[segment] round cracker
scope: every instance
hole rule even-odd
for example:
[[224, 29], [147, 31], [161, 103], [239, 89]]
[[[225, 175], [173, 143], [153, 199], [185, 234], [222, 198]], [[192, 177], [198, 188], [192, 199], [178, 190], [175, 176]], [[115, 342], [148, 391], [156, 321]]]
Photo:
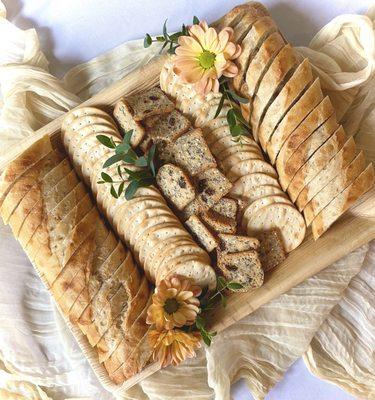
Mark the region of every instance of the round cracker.
[[225, 117], [218, 117], [204, 123], [201, 127], [202, 131], [205, 136], [209, 134], [212, 130], [219, 128], [223, 126], [228, 125], [227, 118]]
[[258, 199], [258, 198], [265, 197], [271, 195], [281, 195], [285, 194], [280, 188], [279, 186], [267, 185], [263, 185], [255, 187], [254, 187], [252, 191], [248, 193], [246, 198], [240, 198], [238, 199], [244, 201], [248, 204]]
[[224, 171], [227, 174], [233, 166], [238, 164], [238, 163], [243, 161], [256, 159], [261, 160], [263, 160], [263, 156], [260, 151], [255, 149], [252, 150], [242, 151], [232, 154], [229, 155], [219, 162], [219, 163], [221, 167]]
[[285, 194], [283, 195], [280, 194], [276, 195], [271, 195], [259, 198], [255, 200], [247, 206], [243, 214], [242, 221], [242, 226], [245, 230], [249, 220], [262, 208], [268, 205], [275, 203], [283, 203], [292, 204], [288, 198]]
[[176, 222], [177, 224], [176, 217], [168, 210], [163, 210], [159, 209], [153, 217], [145, 218], [142, 221], [139, 225], [136, 225], [131, 237], [130, 242], [132, 246], [138, 254], [140, 243], [141, 245], [141, 240], [142, 235], [146, 233], [148, 229], [154, 226], [167, 223], [172, 223]]
[[[168, 274], [176, 274], [184, 276], [191, 278], [194, 282], [202, 287], [207, 287], [210, 289], [214, 289], [216, 285], [216, 275], [213, 268], [210, 265], [210, 264], [200, 260], [193, 256], [191, 260], [186, 258], [176, 263], [175, 268]], [[157, 284], [166, 277], [161, 274], [158, 278]]]
[[80, 107], [70, 111], [64, 119], [61, 126], [61, 132], [64, 134], [67, 128], [76, 119], [83, 116], [87, 116], [110, 117], [109, 114], [102, 110], [98, 108], [94, 107]]
[[208, 146], [210, 147], [219, 140], [224, 137], [231, 136], [229, 125], [225, 125], [218, 128], [211, 130], [210, 133], [205, 136], [205, 140], [206, 140]]
[[[233, 147], [237, 145], [241, 146], [235, 139], [232, 135], [228, 136], [225, 136], [220, 139], [213, 144], [210, 148], [211, 152], [220, 159], [220, 153], [231, 147]], [[242, 146], [246, 145], [253, 145], [253, 146], [258, 148], [258, 146], [254, 140], [248, 136], [244, 136], [243, 138], [242, 136]]]
[[247, 151], [254, 152], [260, 152], [260, 154], [262, 154], [260, 149], [258, 145], [253, 143], [251, 144], [246, 144], [234, 143], [234, 145], [225, 149], [217, 155], [217, 159], [220, 161], [225, 159], [226, 158], [231, 155], [236, 154], [239, 152]]
[[[167, 250], [167, 248], [164, 242], [160, 242], [156, 244], [152, 242], [145, 239], [143, 243], [141, 244], [139, 254], [139, 259], [140, 259], [145, 270], [150, 270], [155, 263], [158, 257]], [[172, 239], [168, 240], [168, 246], [170, 246], [174, 243], [181, 241], [188, 240], [185, 234], [179, 236]]]
[[247, 175], [255, 173], [264, 173], [276, 178], [278, 177], [276, 172], [274, 168], [270, 164], [263, 160], [253, 159], [242, 161], [233, 166], [230, 171], [226, 174], [228, 179], [232, 182], [234, 182], [241, 177]]
[[286, 252], [290, 252], [301, 244], [305, 236], [306, 228], [305, 222], [302, 216], [295, 207], [289, 204], [281, 203], [274, 203], [261, 208], [249, 221], [247, 225], [247, 234], [256, 236], [258, 233], [274, 229], [278, 230]]
[[249, 198], [253, 192], [255, 188], [260, 186], [269, 185], [277, 187], [279, 186], [277, 179], [269, 175], [262, 173], [254, 173], [243, 176], [236, 181], [233, 185], [230, 192], [233, 197], [244, 200]]

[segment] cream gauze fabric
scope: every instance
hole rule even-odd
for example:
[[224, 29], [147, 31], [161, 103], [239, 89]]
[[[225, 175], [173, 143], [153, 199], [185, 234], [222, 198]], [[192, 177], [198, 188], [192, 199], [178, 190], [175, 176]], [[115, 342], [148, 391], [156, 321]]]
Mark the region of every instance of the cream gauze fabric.
[[[258, 310], [218, 335], [210, 348], [201, 349], [197, 357], [178, 367], [170, 367], [155, 374], [129, 390], [127, 398], [139, 400], [206, 399], [229, 400], [230, 384], [240, 378], [245, 378], [254, 397], [260, 400], [278, 382], [291, 364], [301, 356], [312, 373], [340, 386], [358, 398], [375, 400], [375, 319], [374, 315], [375, 293], [375, 241], [357, 250]], [[83, 398], [99, 400], [108, 400], [114, 398], [101, 387], [63, 321], [55, 311], [50, 298], [20, 247], [6, 227], [0, 226], [0, 239], [0, 354], [3, 364], [0, 368], [0, 398], [53, 399]], [[153, 46], [145, 50], [141, 41], [129, 42], [85, 64], [74, 67], [61, 81], [48, 72], [48, 62], [41, 51], [35, 30], [22, 31], [6, 20], [6, 11], [0, 0], [0, 81], [2, 96], [0, 123], [0, 158], [9, 146], [15, 146], [45, 124], [155, 57], [159, 49]], [[375, 59], [374, 10], [370, 10], [367, 16], [346, 15], [335, 18], [316, 35], [308, 48], [297, 48], [301, 54], [310, 58], [316, 72], [321, 78], [324, 89], [331, 97], [348, 134], [352, 134], [371, 160], [375, 160], [375, 84], [374, 71]]]

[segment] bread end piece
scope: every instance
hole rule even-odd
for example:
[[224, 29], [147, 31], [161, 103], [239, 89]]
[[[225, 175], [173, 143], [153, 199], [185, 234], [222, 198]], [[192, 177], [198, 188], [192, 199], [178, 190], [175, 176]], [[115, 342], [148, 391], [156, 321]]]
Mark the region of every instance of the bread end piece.
[[188, 176], [182, 169], [172, 164], [164, 164], [158, 171], [156, 178], [156, 182], [164, 195], [178, 210], [183, 210], [195, 197], [195, 189]]
[[219, 243], [216, 237], [214, 237], [210, 231], [201, 220], [198, 216], [192, 215], [185, 223], [192, 235], [197, 241], [201, 245], [205, 248], [207, 252], [211, 252], [218, 247]]
[[260, 233], [257, 236], [260, 244], [259, 253], [260, 260], [264, 271], [268, 271], [278, 266], [282, 262], [286, 259], [286, 253], [283, 246], [282, 242], [276, 229], [274, 229], [269, 231]]
[[226, 280], [240, 283], [243, 287], [237, 291], [245, 292], [251, 289], [258, 288], [263, 284], [264, 278], [264, 273], [256, 250], [252, 250], [250, 251], [231, 253], [223, 253], [219, 251], [217, 253], [217, 265]]

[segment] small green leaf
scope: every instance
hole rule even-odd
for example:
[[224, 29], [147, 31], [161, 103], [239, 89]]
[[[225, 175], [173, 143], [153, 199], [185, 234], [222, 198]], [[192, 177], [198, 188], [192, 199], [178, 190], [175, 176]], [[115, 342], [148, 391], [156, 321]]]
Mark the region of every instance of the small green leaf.
[[135, 165], [141, 167], [146, 167], [148, 166], [148, 162], [146, 158], [147, 157], [141, 156], [143, 157], [140, 157], [135, 161]]
[[101, 175], [102, 180], [107, 183], [113, 183], [113, 180], [111, 176], [104, 172], [102, 172]]
[[97, 184], [104, 184], [107, 182], [101, 181], [97, 181]]
[[161, 54], [168, 44], [168, 41], [165, 41], [159, 52], [159, 54]]
[[176, 50], [178, 46], [170, 46], [170, 47], [167, 52], [169, 54], [175, 54], [175, 50]]
[[118, 197], [120, 197], [124, 190], [125, 182], [121, 182], [120, 186], [119, 184], [117, 195], [118, 193]]
[[115, 151], [116, 154], [119, 155], [123, 155], [127, 153], [129, 151], [130, 147], [129, 145], [125, 143], [120, 143], [122, 144], [117, 145]]
[[227, 304], [227, 299], [223, 294], [221, 297], [221, 303], [223, 308], [226, 308]]
[[121, 161], [123, 156], [120, 154], [116, 154], [107, 159], [103, 165], [103, 168], [107, 168], [111, 166], [116, 163]]
[[167, 19], [166, 19], [163, 25], [163, 35], [166, 41], [169, 39], [167, 31]]
[[198, 329], [200, 330], [204, 330], [205, 324], [203, 318], [199, 316], [197, 316], [195, 323]]
[[227, 92], [233, 100], [243, 104], [245, 104], [249, 103], [249, 100], [238, 95], [233, 91], [229, 90], [227, 90]]
[[183, 36], [187, 36], [188, 35], [188, 31], [186, 26], [185, 25], [184, 23], [182, 26], [182, 34]]
[[212, 341], [211, 337], [205, 332], [201, 332], [201, 335], [204, 342], [207, 346], [210, 346]]
[[228, 110], [226, 118], [227, 118], [227, 123], [228, 121], [229, 126], [233, 126], [236, 125], [236, 116], [233, 108]]
[[233, 125], [235, 126], [230, 126], [230, 131], [232, 136], [237, 137], [243, 134], [244, 130], [244, 128], [240, 125]]
[[166, 39], [162, 36], [156, 36], [156, 40], [159, 42], [164, 42], [165, 40]]
[[248, 121], [245, 120], [240, 110], [241, 109], [235, 108], [232, 109], [234, 113], [237, 120], [238, 121], [242, 123], [246, 126], [248, 125]]
[[105, 146], [112, 149], [116, 148], [116, 144], [114, 142], [112, 137], [110, 137], [103, 135], [97, 135], [96, 137], [99, 142]]
[[118, 195], [113, 185], [111, 185], [111, 187], [110, 192], [113, 197], [117, 199], [118, 197]]
[[156, 150], [156, 144], [153, 144], [149, 150], [147, 157], [147, 164], [151, 171], [153, 176], [156, 176], [156, 172], [154, 162], [154, 158]]
[[217, 279], [217, 290], [221, 290], [226, 287], [227, 283], [226, 279], [222, 276], [219, 276]]
[[196, 16], [194, 16], [193, 19], [193, 25], [196, 25], [200, 23], [200, 21], [198, 17]]
[[220, 113], [224, 103], [225, 98], [224, 94], [223, 94], [218, 105], [218, 107], [215, 114], [214, 119], [218, 117]]
[[144, 40], [144, 48], [146, 48], [150, 47], [152, 43], [152, 39], [150, 35], [148, 34], [146, 34]]
[[128, 186], [125, 191], [125, 196], [126, 200], [131, 200], [134, 196], [139, 187], [139, 185], [138, 181], [132, 181]]
[[130, 146], [131, 144], [131, 138], [134, 132], [134, 130], [132, 129], [130, 130], [125, 132], [124, 135], [122, 143], [127, 144]]
[[139, 182], [139, 186], [142, 187], [146, 187], [150, 186], [154, 183], [154, 179], [151, 177], [145, 177], [147, 178], [143, 178], [138, 181]]
[[229, 282], [227, 286], [229, 288], [227, 289], [234, 290], [239, 290], [243, 288], [243, 285], [242, 284], [237, 282], [232, 281], [230, 282]]
[[120, 178], [123, 179], [122, 171], [121, 168], [120, 164], [117, 168], [117, 171]]

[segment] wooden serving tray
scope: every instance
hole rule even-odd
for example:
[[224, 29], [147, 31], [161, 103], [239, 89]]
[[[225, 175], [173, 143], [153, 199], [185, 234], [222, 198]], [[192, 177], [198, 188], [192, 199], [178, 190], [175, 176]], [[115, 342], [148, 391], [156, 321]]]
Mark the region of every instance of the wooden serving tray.
[[[227, 308], [219, 308], [210, 314], [209, 319], [210, 328], [220, 331], [233, 324], [273, 299], [317, 273], [355, 249], [375, 238], [375, 188], [373, 188], [364, 196], [329, 229], [319, 240], [315, 242], [309, 229], [301, 246], [289, 254], [286, 260], [275, 269], [266, 274], [264, 286], [250, 292], [232, 294], [228, 299]], [[109, 111], [116, 101], [122, 97], [127, 96], [140, 92], [157, 84], [162, 66], [165, 60], [165, 56], [161, 56], [145, 66], [131, 73], [121, 80], [91, 98], [79, 106], [97, 106]], [[0, 162], [0, 171], [13, 159], [41, 137], [48, 134], [54, 147], [63, 149], [60, 134], [60, 128], [64, 115], [38, 130], [35, 134], [13, 149], [9, 151], [6, 159]], [[136, 376], [126, 382], [119, 388], [99, 377], [104, 386], [118, 396], [123, 391], [160, 369], [157, 364], [153, 364]], [[97, 374], [99, 368], [89, 356], [89, 360]], [[85, 354], [90, 350], [79, 342]]]

